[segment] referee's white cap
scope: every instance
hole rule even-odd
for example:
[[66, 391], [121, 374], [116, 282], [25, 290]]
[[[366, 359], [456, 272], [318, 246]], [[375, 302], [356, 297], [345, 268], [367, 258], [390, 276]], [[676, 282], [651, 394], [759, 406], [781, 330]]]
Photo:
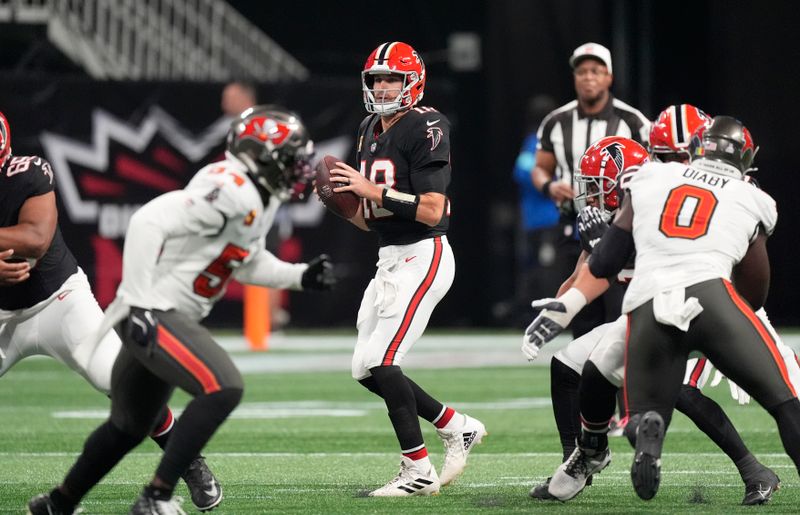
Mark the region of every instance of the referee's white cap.
[[593, 58], [599, 60], [605, 64], [609, 73], [613, 73], [612, 66], [611, 53], [609, 49], [602, 45], [592, 42], [588, 42], [576, 48], [569, 60], [570, 66], [574, 68], [585, 58]]

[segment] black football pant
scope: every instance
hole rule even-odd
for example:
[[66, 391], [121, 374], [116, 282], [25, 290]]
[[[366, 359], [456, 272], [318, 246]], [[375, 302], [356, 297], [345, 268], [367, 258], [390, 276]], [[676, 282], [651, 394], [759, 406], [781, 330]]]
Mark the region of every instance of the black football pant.
[[655, 321], [652, 300], [635, 309], [630, 315], [630, 328], [626, 352], [625, 385], [630, 416], [652, 410], [659, 412], [668, 425], [680, 390], [689, 352], [696, 350], [707, 356], [722, 373], [740, 386], [776, 418], [785, 449], [796, 465], [800, 468], [800, 406], [781, 355], [770, 333], [729, 282], [714, 278], [686, 288], [686, 298], [696, 297], [704, 309], [692, 322], [687, 332]]
[[166, 484], [174, 487], [181, 475], [241, 399], [243, 388], [241, 375], [226, 352], [213, 339], [207, 330], [181, 313], [170, 311], [152, 311], [158, 323], [155, 336], [146, 346], [129, 338], [128, 319], [118, 324], [117, 329], [123, 340], [123, 345], [112, 372], [111, 397], [111, 416], [87, 440], [82, 454], [65, 479], [63, 486], [70, 497], [77, 501], [152, 431], [163, 415], [163, 409], [176, 386], [194, 396], [176, 423], [155, 475]]

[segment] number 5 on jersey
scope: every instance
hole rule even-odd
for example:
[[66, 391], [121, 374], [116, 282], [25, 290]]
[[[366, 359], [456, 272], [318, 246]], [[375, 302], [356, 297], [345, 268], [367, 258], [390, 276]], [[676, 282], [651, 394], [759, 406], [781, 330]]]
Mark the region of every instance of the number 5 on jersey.
[[[394, 163], [388, 159], [376, 159], [372, 164], [368, 174], [366, 171], [366, 160], [360, 161], [360, 173], [372, 182], [380, 186], [385, 186], [393, 189], [396, 182]], [[392, 212], [380, 207], [374, 202], [362, 198], [364, 219], [374, 219], [392, 216]]]

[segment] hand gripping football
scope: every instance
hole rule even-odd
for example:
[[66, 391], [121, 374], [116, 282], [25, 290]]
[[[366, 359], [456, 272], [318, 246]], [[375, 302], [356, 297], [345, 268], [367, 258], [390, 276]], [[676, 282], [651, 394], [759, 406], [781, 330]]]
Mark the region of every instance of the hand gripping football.
[[352, 218], [357, 213], [361, 199], [355, 194], [349, 191], [336, 193], [332, 190], [337, 187], [339, 183], [330, 181], [330, 170], [337, 168], [336, 163], [343, 160], [330, 155], [325, 155], [319, 162], [316, 167], [316, 190], [319, 197], [326, 207], [335, 214], [343, 218], [348, 219]]

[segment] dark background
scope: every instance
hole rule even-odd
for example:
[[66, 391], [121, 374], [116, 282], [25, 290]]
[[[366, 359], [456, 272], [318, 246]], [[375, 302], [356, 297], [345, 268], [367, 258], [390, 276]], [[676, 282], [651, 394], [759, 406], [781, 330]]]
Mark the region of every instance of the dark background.
[[[348, 107], [325, 130], [340, 126], [341, 133], [354, 133], [362, 111], [359, 72], [368, 53], [383, 41], [400, 40], [412, 44], [426, 60], [429, 84], [424, 103], [439, 108], [453, 120], [453, 214], [450, 238], [457, 258], [456, 283], [433, 316], [434, 326], [500, 326], [513, 324], [496, 309], [516, 292], [514, 237], [517, 230], [517, 192], [510, 173], [524, 135], [525, 101], [535, 93], [551, 94], [560, 105], [575, 97], [568, 61], [573, 48], [589, 40], [608, 45], [614, 58], [614, 94], [654, 118], [669, 103], [692, 103], [712, 114], [731, 114], [746, 122], [761, 149], [756, 159], [757, 176], [764, 189], [776, 198], [781, 219], [769, 245], [774, 273], [767, 312], [778, 325], [799, 325], [794, 220], [800, 213], [795, 195], [800, 79], [799, 9], [794, 1], [762, 2], [711, 0], [660, 2], [648, 0], [587, 1], [565, 0], [513, 1], [408, 1], [400, 3], [348, 2], [263, 2], [234, 0], [229, 2], [312, 71], [310, 79], [300, 87], [259, 87], [262, 98], [289, 102], [306, 117], [314, 117], [329, 103]], [[37, 131], [87, 123], [90, 117], [37, 110], [38, 99], [26, 98], [26, 86], [32, 81], [61, 92], [65, 83], [87, 84], [82, 72], [48, 45], [41, 29], [0, 25], [0, 110], [27, 111], [22, 122], [15, 118], [14, 138], [34, 146]], [[291, 301], [295, 325], [353, 325], [362, 288], [373, 272], [375, 241], [329, 215], [321, 231], [303, 234], [305, 259], [324, 248], [336, 248], [334, 258], [346, 265], [347, 277], [335, 298], [294, 296]], [[124, 93], [131, 106], [152, 96], [174, 114], [189, 117], [197, 102], [217, 104], [222, 85], [186, 85], [181, 95], [174, 95], [175, 84], [104, 84]], [[482, 39], [482, 67], [472, 72], [452, 71], [447, 60], [448, 39], [454, 32], [474, 32]], [[237, 324], [234, 314], [223, 313], [215, 322]], [[193, 120], [202, 127], [214, 118]]]

